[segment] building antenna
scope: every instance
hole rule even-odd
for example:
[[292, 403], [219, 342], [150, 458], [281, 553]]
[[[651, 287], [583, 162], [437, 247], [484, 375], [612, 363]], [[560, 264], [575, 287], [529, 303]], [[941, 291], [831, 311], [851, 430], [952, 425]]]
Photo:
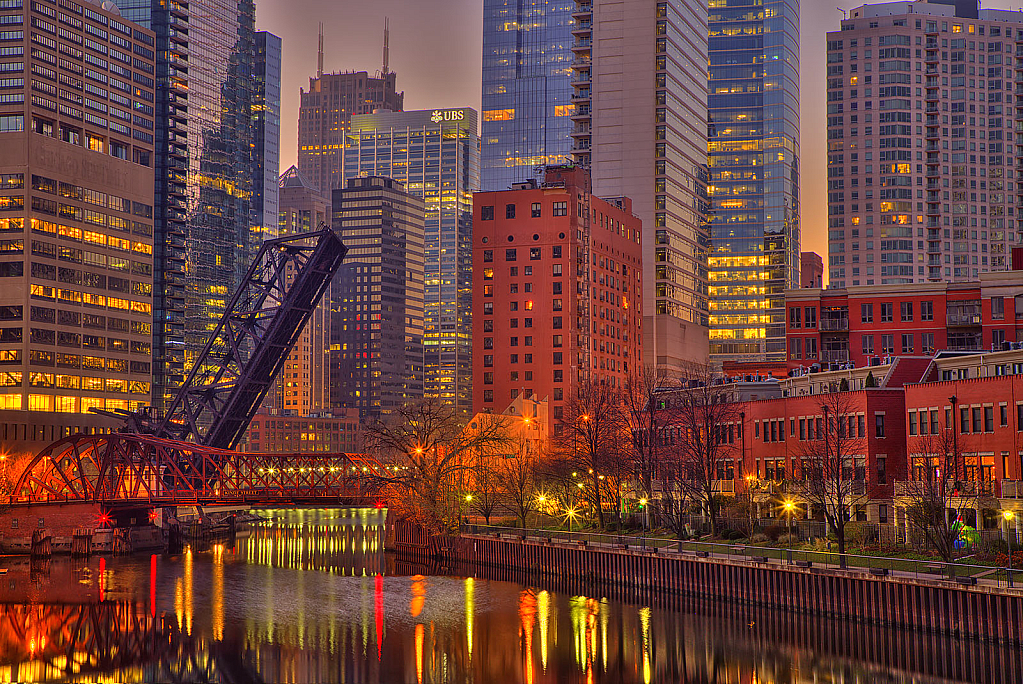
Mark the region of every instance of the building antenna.
[[389, 72], [389, 18], [385, 16], [383, 43], [383, 64], [382, 73], [385, 77]]
[[323, 24], [321, 21], [319, 24], [318, 49], [317, 74], [318, 78], [322, 77], [323, 73], [324, 53], [324, 45]]

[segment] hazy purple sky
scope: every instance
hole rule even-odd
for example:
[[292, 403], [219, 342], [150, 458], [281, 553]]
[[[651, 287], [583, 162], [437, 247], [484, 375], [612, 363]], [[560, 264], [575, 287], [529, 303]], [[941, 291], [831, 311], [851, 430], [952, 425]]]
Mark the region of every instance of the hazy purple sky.
[[[257, 25], [284, 38], [281, 171], [297, 160], [297, 117], [300, 87], [308, 87], [308, 77], [315, 74], [318, 21], [325, 24], [325, 71], [350, 70], [379, 71], [382, 63], [382, 33], [384, 16], [390, 16], [391, 68], [398, 75], [398, 88], [405, 91], [405, 109], [470, 106], [478, 109], [480, 98], [482, 0], [257, 0]], [[801, 0], [801, 36], [801, 151], [802, 249], [827, 254], [826, 154], [824, 49], [826, 31], [838, 29], [841, 13], [835, 6], [851, 9], [865, 3], [841, 3], [834, 0]], [[1017, 9], [1023, 0], [992, 0], [982, 3], [985, 8]]]

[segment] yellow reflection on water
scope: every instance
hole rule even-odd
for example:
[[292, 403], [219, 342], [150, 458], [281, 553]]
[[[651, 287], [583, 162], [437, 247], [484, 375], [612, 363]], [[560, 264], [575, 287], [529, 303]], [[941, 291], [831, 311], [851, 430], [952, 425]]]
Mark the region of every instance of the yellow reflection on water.
[[224, 548], [222, 544], [215, 544], [212, 549], [212, 620], [213, 638], [218, 641], [223, 640], [224, 632]]
[[415, 628], [415, 655], [417, 679], [417, 684], [422, 684], [423, 680], [423, 652], [425, 629], [423, 623], [418, 623]]
[[194, 606], [194, 588], [193, 584], [194, 578], [193, 571], [194, 557], [190, 546], [185, 548], [184, 553], [184, 594], [183, 598], [184, 616], [184, 629], [187, 634], [192, 635], [192, 621]]
[[413, 617], [418, 617], [422, 611], [425, 603], [426, 585], [424, 576], [420, 575], [416, 575], [412, 577], [413, 582], [411, 588], [413, 598], [410, 603], [410, 615]]
[[534, 678], [532, 643], [533, 631], [537, 610], [536, 597], [532, 589], [526, 589], [520, 592], [519, 599], [520, 637], [524, 641], [523, 656], [525, 661], [526, 679], [526, 684], [533, 684]]
[[541, 660], [543, 670], [546, 674], [548, 657], [548, 633], [550, 618], [550, 594], [546, 591], [541, 591], [537, 597], [537, 602], [539, 621]]
[[651, 680], [650, 641], [650, 625], [651, 611], [649, 607], [644, 607], [639, 610], [639, 616], [642, 634], [642, 665], [643, 677], [645, 684], [649, 684]]
[[465, 613], [466, 635], [468, 661], [471, 662], [473, 653], [473, 633], [474, 629], [475, 593], [474, 579], [468, 576], [465, 580]]

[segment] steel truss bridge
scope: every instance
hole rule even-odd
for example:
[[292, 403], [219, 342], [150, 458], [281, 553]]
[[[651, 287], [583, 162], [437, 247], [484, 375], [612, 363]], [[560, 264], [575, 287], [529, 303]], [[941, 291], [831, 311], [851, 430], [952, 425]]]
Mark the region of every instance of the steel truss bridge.
[[366, 504], [377, 501], [382, 466], [374, 460], [358, 454], [332, 453], [267, 454], [238, 452], [140, 434], [117, 433], [91, 436], [75, 435], [54, 443], [32, 459], [13, 487], [8, 503], [15, 506], [54, 503], [97, 503], [112, 507], [241, 504], [336, 503]]

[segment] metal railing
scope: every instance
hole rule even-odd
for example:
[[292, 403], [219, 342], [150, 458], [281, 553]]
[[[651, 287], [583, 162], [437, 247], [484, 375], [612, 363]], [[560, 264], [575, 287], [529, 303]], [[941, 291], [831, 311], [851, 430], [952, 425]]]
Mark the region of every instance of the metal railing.
[[964, 563], [836, 553], [827, 551], [804, 550], [719, 542], [685, 541], [659, 537], [622, 535], [529, 528], [520, 528], [465, 524], [461, 530], [462, 534], [487, 536], [546, 544], [555, 543], [572, 544], [580, 547], [648, 553], [676, 554], [706, 559], [790, 567], [858, 571], [878, 577], [892, 577], [927, 582], [952, 582], [965, 586], [1023, 588], [1023, 570]]

